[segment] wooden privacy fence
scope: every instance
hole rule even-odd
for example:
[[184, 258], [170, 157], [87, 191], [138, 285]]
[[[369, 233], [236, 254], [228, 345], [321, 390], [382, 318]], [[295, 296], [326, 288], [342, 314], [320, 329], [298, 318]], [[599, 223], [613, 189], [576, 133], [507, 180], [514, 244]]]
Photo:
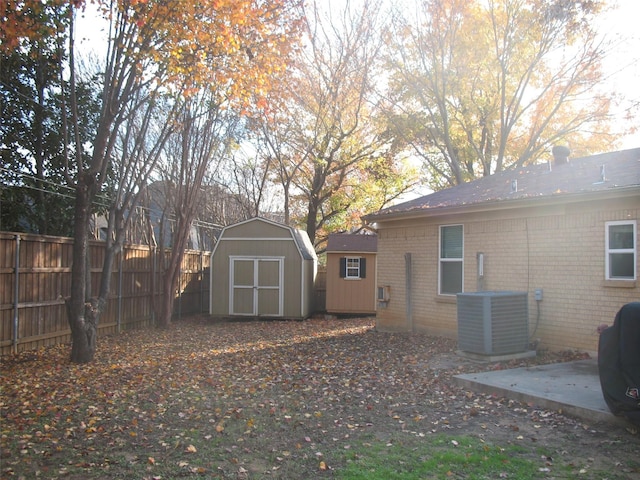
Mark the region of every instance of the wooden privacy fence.
[[320, 267], [317, 272], [316, 277], [314, 283], [314, 299], [313, 303], [315, 312], [317, 313], [326, 311], [326, 267]]
[[[67, 238], [0, 232], [0, 354], [4, 355], [34, 349], [43, 346], [70, 342], [71, 338], [64, 298], [70, 296], [73, 239]], [[154, 308], [160, 299], [164, 262], [171, 252], [139, 245], [125, 245], [121, 253], [116, 256], [113, 268], [110, 299], [99, 323], [99, 335], [155, 325]], [[183, 259], [174, 315], [189, 315], [209, 311], [209, 278], [210, 252], [187, 251]], [[91, 241], [89, 254], [93, 295], [97, 293], [104, 256], [104, 241]]]

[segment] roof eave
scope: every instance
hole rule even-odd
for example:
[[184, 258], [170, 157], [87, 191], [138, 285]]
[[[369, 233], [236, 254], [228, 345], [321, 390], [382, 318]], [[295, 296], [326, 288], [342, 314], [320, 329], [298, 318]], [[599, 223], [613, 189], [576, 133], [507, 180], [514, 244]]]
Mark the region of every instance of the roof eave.
[[631, 197], [640, 194], [640, 184], [626, 187], [617, 187], [611, 189], [567, 194], [562, 194], [533, 197], [525, 197], [514, 199], [499, 200], [482, 202], [472, 204], [454, 205], [421, 209], [419, 208], [407, 211], [393, 212], [385, 214], [376, 213], [363, 216], [362, 220], [369, 224], [398, 220], [408, 220], [418, 218], [433, 217], [494, 211], [508, 210], [517, 208], [556, 205], [562, 203], [574, 203], [593, 200], [602, 200]]
[[378, 251], [364, 250], [326, 250], [325, 252], [328, 254], [376, 254], [377, 252]]

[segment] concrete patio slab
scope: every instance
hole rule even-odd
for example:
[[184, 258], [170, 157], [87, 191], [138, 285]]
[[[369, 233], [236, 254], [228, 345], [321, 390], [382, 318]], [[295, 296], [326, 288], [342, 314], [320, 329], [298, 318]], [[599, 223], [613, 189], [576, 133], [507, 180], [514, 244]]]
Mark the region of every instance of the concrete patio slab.
[[593, 422], [600, 421], [630, 425], [626, 420], [611, 413], [602, 394], [596, 358], [576, 361], [495, 371], [458, 375], [453, 378], [457, 384], [471, 390], [489, 394], [494, 394], [533, 404], [546, 409], [560, 411], [565, 414]]

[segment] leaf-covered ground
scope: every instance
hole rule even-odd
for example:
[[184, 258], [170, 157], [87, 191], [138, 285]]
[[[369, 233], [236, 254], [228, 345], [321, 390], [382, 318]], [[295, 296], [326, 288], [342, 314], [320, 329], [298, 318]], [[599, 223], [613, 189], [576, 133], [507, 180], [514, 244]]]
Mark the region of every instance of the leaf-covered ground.
[[[394, 334], [375, 331], [371, 319], [221, 322], [196, 317], [176, 322], [170, 329], [137, 331], [100, 339], [96, 359], [89, 365], [70, 365], [68, 345], [2, 359], [1, 371], [0, 412], [2, 416], [0, 453], [2, 478], [129, 478], [152, 479], [193, 478], [266, 478], [299, 479], [340, 477], [341, 469], [369, 445], [401, 445], [409, 449], [424, 449], [435, 435], [470, 435], [491, 446], [520, 445], [523, 456], [539, 465], [538, 478], [555, 478], [556, 466], [572, 472], [570, 478], [623, 479], [640, 478], [640, 437], [634, 430], [616, 426], [589, 424], [529, 405], [463, 390], [452, 383], [452, 375], [480, 370], [521, 366], [524, 362], [502, 365], [474, 363], [455, 356], [455, 340], [418, 334]], [[566, 354], [542, 355], [527, 363], [540, 363], [575, 359]]]

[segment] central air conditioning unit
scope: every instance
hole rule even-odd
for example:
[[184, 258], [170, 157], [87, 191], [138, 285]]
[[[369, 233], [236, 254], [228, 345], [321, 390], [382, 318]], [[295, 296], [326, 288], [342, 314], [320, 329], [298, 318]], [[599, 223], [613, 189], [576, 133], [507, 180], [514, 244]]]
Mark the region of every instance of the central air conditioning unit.
[[525, 352], [528, 346], [528, 292], [496, 291], [483, 291], [485, 292], [459, 293], [457, 297], [458, 332], [458, 348], [463, 351], [483, 355], [504, 355]]

